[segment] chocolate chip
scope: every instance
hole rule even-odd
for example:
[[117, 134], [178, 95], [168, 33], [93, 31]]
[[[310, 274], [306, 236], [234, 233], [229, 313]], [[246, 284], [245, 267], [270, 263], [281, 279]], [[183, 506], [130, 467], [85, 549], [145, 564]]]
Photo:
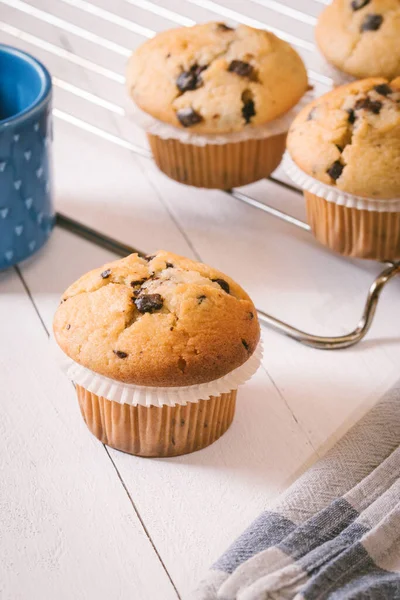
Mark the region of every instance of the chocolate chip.
[[231, 27], [226, 25], [225, 23], [217, 23], [217, 29], [220, 31], [226, 32], [227, 31], [232, 31], [235, 29]]
[[202, 71], [206, 69], [206, 66], [200, 66], [196, 64], [191, 67], [189, 71], [185, 71], [181, 73], [178, 77], [176, 81], [176, 85], [181, 92], [183, 93], [187, 91], [196, 89], [200, 87], [203, 83], [202, 79], [200, 76]]
[[195, 65], [195, 67], [192, 67], [192, 68], [198, 77], [199, 77], [202, 72], [208, 68], [208, 65]]
[[203, 301], [207, 298], [206, 295], [201, 295], [197, 297], [198, 303], [199, 305], [202, 304]]
[[247, 351], [249, 351], [249, 344], [243, 339], [241, 340], [242, 344], [246, 350]]
[[66, 327], [67, 330], [70, 330], [71, 326], [70, 324], [67, 324]]
[[341, 175], [344, 168], [344, 165], [341, 164], [340, 161], [335, 161], [326, 171], [331, 178], [336, 181], [340, 176]]
[[173, 331], [174, 329], [174, 328], [172, 325], [170, 328], [170, 331]]
[[122, 359], [126, 358], [129, 355], [125, 352], [117, 350], [113, 350], [113, 353], [117, 356]]
[[371, 101], [369, 104], [369, 109], [375, 114], [379, 114], [382, 108], [382, 102], [378, 101]]
[[369, 1], [371, 0], [353, 0], [351, 3], [351, 7], [353, 11], [356, 11], [364, 7], [371, 2]]
[[141, 292], [141, 290], [139, 289], [137, 289], [133, 291], [133, 295], [132, 299], [133, 303], [135, 301], [135, 297], [137, 297]]
[[108, 270], [104, 270], [101, 274], [101, 276], [103, 279], [107, 279], [110, 275], [111, 273], [111, 269], [106, 269]]
[[316, 108], [314, 107], [309, 113], [306, 120], [309, 121], [314, 119], [315, 118]]
[[349, 115], [348, 120], [350, 124], [354, 124], [356, 117], [355, 113], [353, 109], [347, 109], [348, 115]]
[[252, 117], [256, 114], [254, 105], [254, 101], [250, 99], [244, 105], [242, 109], [242, 114], [247, 124], [248, 123], [249, 123]]
[[195, 125], [199, 123], [203, 120], [202, 116], [198, 113], [192, 108], [188, 107], [189, 108], [183, 108], [177, 111], [176, 115], [180, 123], [185, 127], [189, 127]]
[[147, 295], [142, 295], [138, 298], [134, 299], [134, 302], [139, 312], [143, 314], [146, 313], [152, 313], [162, 308], [163, 304], [163, 297], [159, 294], [145, 294]]
[[166, 262], [166, 268], [174, 268], [174, 265], [172, 263]]
[[242, 77], [249, 77], [252, 75], [253, 71], [253, 66], [250, 64], [244, 61], [238, 60], [232, 60], [228, 67], [228, 71], [236, 74]]
[[249, 314], [249, 319], [252, 320], [254, 319], [254, 315], [253, 312], [252, 312], [247, 313]]
[[363, 98], [361, 98], [357, 100], [354, 106], [354, 110], [369, 109], [369, 105], [370, 99], [367, 97]]
[[178, 361], [178, 365], [177, 365], [179, 370], [183, 373], [185, 372], [187, 364], [185, 359], [183, 357], [179, 357]]
[[143, 284], [146, 280], [146, 278], [143, 278], [143, 279], [131, 281], [130, 284], [132, 287], [136, 287], [135, 286]]
[[166, 56], [167, 59], [170, 58], [171, 54], [172, 53], [168, 53]]
[[243, 104], [242, 109], [242, 114], [244, 119], [246, 123], [249, 123], [252, 117], [256, 114], [254, 101], [250, 90], [245, 90], [242, 94], [241, 99]]
[[357, 110], [364, 109], [373, 113], [374, 114], [379, 114], [380, 111], [382, 107], [382, 102], [378, 101], [374, 101], [372, 100], [368, 97], [364, 98], [362, 98], [357, 101], [355, 105], [355, 110]]
[[218, 283], [218, 284], [228, 295], [230, 292], [230, 287], [228, 283], [225, 280], [217, 278], [218, 279], [212, 279], [213, 282]]
[[393, 91], [391, 87], [387, 84], [383, 83], [385, 84], [379, 84], [375, 86], [374, 87], [373, 89], [379, 94], [385, 96], [386, 96], [392, 93]]
[[197, 78], [194, 73], [190, 72], [182, 72], [178, 77], [176, 81], [176, 85], [178, 89], [182, 92], [186, 92], [187, 91], [196, 89], [197, 85]]
[[156, 255], [147, 255], [143, 258], [148, 262], [149, 262], [154, 259]]
[[367, 14], [361, 25], [360, 30], [361, 32], [368, 31], [377, 31], [380, 27], [383, 21], [383, 16], [379, 14]]

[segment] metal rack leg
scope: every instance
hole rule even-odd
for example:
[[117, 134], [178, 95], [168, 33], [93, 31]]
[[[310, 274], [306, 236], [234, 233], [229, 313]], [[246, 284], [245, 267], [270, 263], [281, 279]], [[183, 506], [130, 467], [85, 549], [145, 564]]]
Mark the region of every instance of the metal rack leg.
[[387, 283], [397, 275], [400, 275], [400, 261], [392, 264], [387, 268], [375, 279], [370, 288], [362, 316], [356, 328], [351, 332], [342, 336], [332, 337], [326, 337], [309, 334], [294, 327], [269, 315], [262, 310], [258, 310], [259, 320], [265, 325], [269, 326], [279, 332], [284, 334], [301, 343], [315, 348], [329, 350], [346, 348], [359, 342], [367, 333], [372, 323], [381, 293]]

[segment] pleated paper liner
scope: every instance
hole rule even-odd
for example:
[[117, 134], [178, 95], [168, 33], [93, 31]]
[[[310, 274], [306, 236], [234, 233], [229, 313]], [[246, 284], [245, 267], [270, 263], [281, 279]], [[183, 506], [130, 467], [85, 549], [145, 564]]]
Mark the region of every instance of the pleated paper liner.
[[259, 367], [263, 353], [262, 342], [259, 342], [254, 352], [247, 361], [237, 368], [220, 378], [212, 381], [195, 385], [174, 387], [160, 387], [142, 386], [125, 383], [103, 376], [77, 363], [63, 352], [52, 336], [50, 340], [52, 353], [61, 369], [71, 381], [96, 395], [121, 404], [126, 404], [134, 406], [140, 405], [146, 407], [153, 406], [157, 407], [181, 405], [185, 405], [189, 402], [197, 402], [201, 400], [206, 400], [210, 397], [228, 393], [242, 385], [252, 377]]
[[312, 94], [308, 91], [297, 105], [281, 116], [263, 125], [253, 126], [249, 125], [237, 132], [222, 134], [200, 134], [159, 121], [143, 111], [132, 102], [127, 106], [127, 115], [138, 125], [146, 131], [148, 139], [156, 164], [167, 175], [178, 182], [198, 187], [222, 189], [226, 190], [248, 184], [268, 176], [274, 171], [281, 161], [284, 152], [287, 132], [292, 121], [301, 109], [312, 100]]
[[152, 457], [172, 456], [188, 453], [205, 447], [217, 440], [229, 427], [234, 417], [237, 388], [251, 378], [258, 368], [262, 358], [262, 346], [261, 341], [252, 356], [243, 364], [218, 380], [196, 385], [177, 387], [155, 387], [126, 384], [98, 374], [80, 365], [64, 354], [52, 338], [52, 350], [61, 368], [71, 380], [75, 383], [82, 415], [90, 431], [101, 441], [119, 450], [138, 455]]
[[197, 187], [221, 189], [225, 190], [245, 185], [269, 176], [277, 167], [281, 161], [284, 152], [286, 140], [286, 133], [262, 139], [253, 139], [220, 145], [197, 146], [192, 144], [184, 144], [175, 139], [164, 139], [151, 134], [146, 134], [157, 166], [167, 175], [178, 182]]
[[400, 213], [386, 212], [376, 212], [337, 205], [309, 192], [303, 191], [307, 204], [307, 211], [308, 221], [316, 238], [323, 244], [333, 250], [343, 255], [360, 258], [380, 260], [394, 260], [400, 258]]
[[161, 406], [163, 407], [121, 404], [96, 395], [79, 386], [76, 386], [81, 413], [90, 431], [103, 443], [116, 449], [132, 454], [144, 457], [170, 457], [194, 452], [210, 445], [226, 432], [233, 420], [236, 401], [237, 390], [195, 402], [190, 402], [185, 405]]
[[400, 259], [400, 198], [382, 199], [366, 198], [347, 193], [314, 179], [299, 168], [286, 152], [284, 160], [284, 168], [293, 181], [302, 188], [306, 201], [308, 222], [316, 239], [332, 250], [346, 256], [386, 261]]

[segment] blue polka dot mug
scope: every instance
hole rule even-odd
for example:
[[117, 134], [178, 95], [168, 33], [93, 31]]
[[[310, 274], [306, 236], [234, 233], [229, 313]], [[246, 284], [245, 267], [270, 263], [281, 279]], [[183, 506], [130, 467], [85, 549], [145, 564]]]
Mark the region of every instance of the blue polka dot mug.
[[52, 132], [51, 109], [52, 87], [51, 78], [46, 68], [38, 61], [28, 54], [12, 47], [0, 44], [0, 269], [4, 269], [32, 255], [47, 241], [53, 228], [55, 216], [52, 202], [51, 179], [51, 146]]

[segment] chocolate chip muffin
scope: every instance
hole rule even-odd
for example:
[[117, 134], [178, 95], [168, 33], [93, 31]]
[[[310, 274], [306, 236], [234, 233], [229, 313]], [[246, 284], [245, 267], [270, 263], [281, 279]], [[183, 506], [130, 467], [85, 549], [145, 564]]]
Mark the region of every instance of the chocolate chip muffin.
[[255, 126], [272, 120], [284, 113], [297, 103], [307, 88], [307, 75], [300, 57], [288, 44], [269, 32], [241, 25], [234, 29], [222, 23], [209, 23], [162, 32], [141, 46], [130, 58], [127, 73], [127, 86], [132, 99], [145, 111], [160, 120], [178, 127], [190, 128], [199, 133], [227, 133], [241, 130], [248, 125]]
[[[182, 144], [179, 136], [168, 139], [150, 135], [149, 140], [157, 163], [164, 172], [181, 182], [199, 186], [228, 188], [250, 182], [269, 174], [281, 159], [284, 143], [284, 135], [261, 137], [259, 128], [285, 114], [298, 102], [307, 89], [307, 74], [301, 59], [289, 45], [269, 32], [241, 25], [234, 29], [222, 23], [205, 24], [165, 31], [146, 42], [134, 52], [129, 62], [127, 72], [127, 86], [129, 94], [138, 107], [156, 119], [171, 126], [178, 131], [185, 130], [191, 134], [190, 143]], [[229, 134], [248, 131], [248, 138], [234, 144], [229, 144]], [[196, 145], [194, 135], [208, 135], [207, 144]], [[223, 133], [228, 143], [215, 145], [212, 138]]]
[[385, 260], [400, 258], [400, 238], [399, 203], [396, 199], [400, 198], [400, 77], [390, 82], [383, 78], [369, 78], [340, 87], [316, 100], [303, 110], [294, 121], [289, 131], [287, 143], [289, 155], [311, 182], [305, 192], [310, 223], [318, 239], [339, 252], [355, 256]]
[[327, 60], [340, 70], [357, 78], [364, 78], [374, 76], [382, 76], [390, 79], [400, 75], [400, 4], [398, 0], [334, 0], [322, 13], [318, 21], [316, 29], [316, 39], [319, 47]]
[[[255, 308], [249, 297], [232, 279], [212, 268], [168, 252], [161, 251], [145, 258], [134, 254], [87, 273], [65, 291], [54, 319], [54, 337], [62, 351], [76, 363], [96, 374], [131, 388], [133, 384], [144, 391], [165, 388], [167, 396], [190, 386], [208, 384], [210, 393], [199, 398], [195, 406], [142, 406], [126, 405], [101, 397], [78, 385], [77, 389], [83, 415], [90, 429], [104, 442], [114, 447], [137, 454], [158, 456], [184, 453], [208, 445], [226, 430], [233, 417], [236, 387], [213, 397], [213, 382], [227, 376], [249, 361], [258, 345], [260, 332]], [[141, 419], [145, 424], [144, 429], [132, 430], [133, 423]], [[185, 420], [185, 428], [181, 425], [178, 416]]]

